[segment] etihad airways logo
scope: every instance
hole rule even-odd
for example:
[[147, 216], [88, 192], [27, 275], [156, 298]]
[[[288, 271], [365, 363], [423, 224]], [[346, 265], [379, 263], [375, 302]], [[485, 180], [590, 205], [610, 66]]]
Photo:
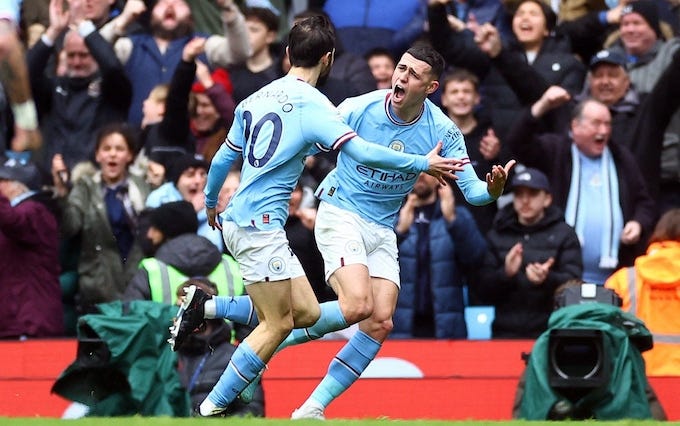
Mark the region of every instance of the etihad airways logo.
[[367, 178], [383, 182], [394, 183], [402, 183], [414, 180], [417, 176], [417, 173], [411, 172], [403, 173], [396, 171], [387, 171], [376, 169], [360, 164], [355, 168], [359, 174]]

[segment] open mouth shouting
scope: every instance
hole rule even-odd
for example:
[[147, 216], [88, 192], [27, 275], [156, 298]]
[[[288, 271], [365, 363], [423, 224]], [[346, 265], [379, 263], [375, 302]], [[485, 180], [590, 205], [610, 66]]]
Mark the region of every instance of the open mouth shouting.
[[393, 89], [392, 94], [392, 101], [399, 103], [400, 102], [404, 99], [405, 95], [405, 89], [400, 84], [396, 84]]

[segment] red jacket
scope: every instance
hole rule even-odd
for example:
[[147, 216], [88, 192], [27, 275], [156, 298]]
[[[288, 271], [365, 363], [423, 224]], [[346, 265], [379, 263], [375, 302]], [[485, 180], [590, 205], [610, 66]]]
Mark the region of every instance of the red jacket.
[[0, 291], [3, 296], [3, 301], [0, 305], [0, 338], [24, 336], [36, 337], [57, 336], [63, 335], [64, 320], [59, 280], [58, 227], [56, 218], [48, 208], [34, 196], [21, 201], [18, 205], [12, 207], [8, 199], [0, 193]]

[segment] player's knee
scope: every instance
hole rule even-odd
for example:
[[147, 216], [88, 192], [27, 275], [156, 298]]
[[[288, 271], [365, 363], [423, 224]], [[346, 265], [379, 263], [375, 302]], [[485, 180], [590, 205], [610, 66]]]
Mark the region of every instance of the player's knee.
[[273, 322], [275, 323], [268, 324], [267, 330], [274, 340], [281, 341], [287, 337], [293, 329], [295, 325], [294, 320], [292, 316], [289, 316], [282, 318], [278, 321]]
[[294, 324], [295, 328], [300, 328], [309, 327], [316, 323], [320, 316], [320, 309], [318, 304], [307, 308], [303, 310], [298, 310], [294, 312]]
[[343, 312], [348, 323], [356, 323], [370, 317], [373, 311], [373, 301], [370, 299], [365, 299], [351, 304], [347, 305]]
[[362, 330], [372, 337], [374, 339], [380, 342], [385, 341], [389, 335], [393, 327], [393, 323], [391, 319], [385, 320], [377, 320], [373, 316], [370, 321], [362, 322]]
[[380, 331], [384, 333], [386, 337], [392, 330], [394, 325], [392, 320], [390, 317], [390, 319], [382, 321], [379, 324]]

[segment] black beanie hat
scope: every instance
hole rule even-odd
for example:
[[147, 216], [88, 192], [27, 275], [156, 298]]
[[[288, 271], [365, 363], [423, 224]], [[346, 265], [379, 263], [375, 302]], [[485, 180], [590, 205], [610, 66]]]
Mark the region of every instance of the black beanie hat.
[[167, 180], [172, 182], [176, 185], [181, 175], [189, 168], [202, 168], [208, 171], [209, 169], [209, 163], [199, 156], [192, 154], [186, 154], [178, 157], [171, 162], [169, 170], [167, 174]]
[[631, 13], [636, 13], [642, 16], [643, 18], [655, 32], [658, 38], [663, 38], [663, 36], [660, 28], [658, 7], [653, 0], [635, 0], [624, 7], [621, 13], [621, 16]]
[[163, 233], [165, 239], [170, 239], [183, 234], [192, 233], [196, 233], [198, 229], [198, 223], [197, 214], [194, 209], [193, 205], [189, 202], [183, 200], [181, 201], [171, 202], [165, 203], [152, 210], [149, 215], [149, 225], [154, 227]]

